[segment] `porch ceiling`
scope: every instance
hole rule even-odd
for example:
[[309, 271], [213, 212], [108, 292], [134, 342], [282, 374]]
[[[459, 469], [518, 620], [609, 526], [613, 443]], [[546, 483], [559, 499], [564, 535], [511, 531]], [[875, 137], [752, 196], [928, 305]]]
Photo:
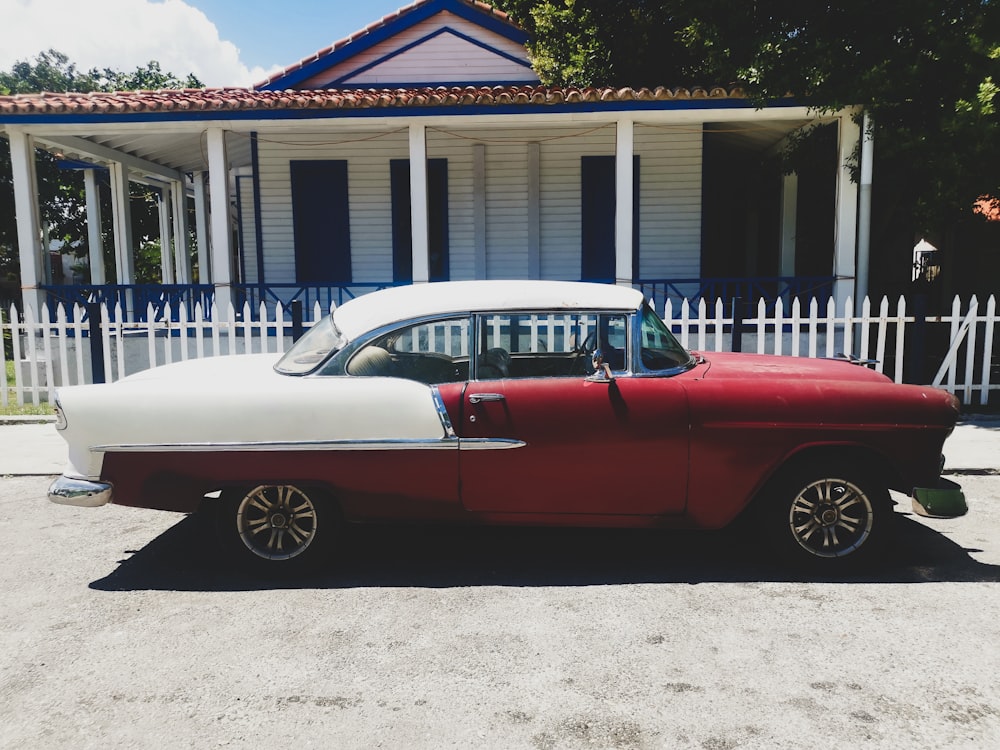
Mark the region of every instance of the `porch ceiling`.
[[[55, 135], [36, 135], [40, 145], [67, 158], [104, 165], [110, 161], [106, 153], [107, 149], [182, 173], [208, 170], [208, 159], [204, 132], [148, 132], [134, 131], [121, 133], [102, 133], [97, 135], [62, 137]], [[227, 135], [227, 149], [230, 165], [234, 168], [245, 167], [251, 164], [250, 134], [231, 131]], [[129, 167], [134, 171], [143, 171], [139, 165], [133, 164]], [[94, 149], [88, 149], [88, 144], [94, 144]]]
[[[82, 135], [36, 134], [39, 145], [70, 159], [105, 165], [111, 160], [109, 150], [178, 172], [187, 173], [209, 169], [205, 130], [153, 130], [131, 126], [127, 131]], [[763, 152], [777, 147], [790, 133], [816, 120], [801, 118], [782, 120], [747, 120], [704, 123], [703, 128], [717, 139], [738, 149], [753, 152]], [[252, 163], [250, 130], [227, 130], [226, 139], [228, 157], [232, 168], [249, 167]], [[398, 123], [355, 122], [338, 124], [352, 131], [374, 131], [400, 128]], [[478, 124], [473, 119], [451, 126], [468, 133], [481, 129], [487, 134], [496, 127], [496, 122]], [[300, 132], [316, 133], [320, 130], [315, 123], [303, 121]], [[540, 123], [519, 123], [508, 121], [505, 126], [516, 130], [519, 126], [536, 129]], [[263, 137], [273, 136], [273, 123], [261, 123]], [[290, 123], [281, 123], [280, 131], [287, 134], [294, 131]], [[555, 118], [550, 124], [566, 128], [566, 119]], [[130, 164], [133, 172], [143, 172], [141, 164]], [[323, 132], [329, 132], [332, 122], [323, 124]], [[615, 121], [607, 116], [601, 118], [610, 124]]]
[[738, 122], [705, 122], [704, 130], [711, 133], [716, 141], [739, 150], [755, 153], [761, 153], [774, 149], [793, 132], [809, 124], [818, 121], [814, 118], [804, 119], [772, 120], [764, 122], [757, 120]]

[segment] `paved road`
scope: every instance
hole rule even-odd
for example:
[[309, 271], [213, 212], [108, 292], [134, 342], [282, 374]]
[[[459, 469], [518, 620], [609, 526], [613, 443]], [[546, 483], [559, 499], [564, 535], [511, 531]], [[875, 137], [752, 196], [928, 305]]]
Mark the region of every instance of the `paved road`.
[[260, 580], [232, 572], [205, 551], [206, 531], [199, 518], [117, 507], [82, 510], [45, 503], [46, 477], [0, 478], [0, 748], [282, 747], [363, 748], [801, 748], [985, 748], [1000, 744], [1000, 477], [974, 472], [961, 477], [972, 505], [969, 517], [936, 522], [905, 515], [891, 561], [869, 577], [806, 581], [761, 559], [753, 541], [735, 534], [672, 534], [622, 531], [357, 529], [341, 569], [291, 583]]

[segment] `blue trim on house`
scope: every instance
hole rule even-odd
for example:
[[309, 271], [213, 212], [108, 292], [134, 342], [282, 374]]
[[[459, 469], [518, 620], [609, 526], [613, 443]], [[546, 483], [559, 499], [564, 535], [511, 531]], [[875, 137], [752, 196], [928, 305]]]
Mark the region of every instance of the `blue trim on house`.
[[[448, 281], [450, 276], [449, 219], [448, 184], [448, 158], [433, 158], [426, 161], [427, 195], [428, 267], [429, 281]], [[412, 227], [409, 159], [391, 159], [389, 164], [392, 237], [393, 283], [411, 283], [413, 278], [412, 265]]]
[[[616, 157], [612, 155], [581, 156], [581, 279], [599, 281], [616, 278]], [[632, 276], [636, 279], [639, 267], [640, 213], [640, 156], [636, 153], [633, 157], [633, 224], [631, 262]]]
[[439, 29], [374, 61], [352, 71], [330, 82], [324, 88], [340, 88], [347, 79], [353, 78], [367, 71], [415, 48], [443, 34], [450, 34], [494, 54], [531, 70], [531, 65], [527, 61], [516, 57], [446, 26]]
[[390, 159], [390, 191], [393, 279], [394, 283], [411, 283], [413, 278], [412, 269], [412, 227], [409, 159]]
[[278, 77], [257, 89], [263, 91], [271, 91], [292, 88], [314, 76], [357, 55], [443, 11], [447, 11], [520, 44], [525, 44], [529, 38], [527, 33], [480, 10], [474, 8], [459, 0], [431, 0], [425, 4], [389, 22], [375, 30], [312, 62]]
[[105, 172], [108, 172], [108, 167], [94, 164], [84, 161], [68, 159], [59, 159], [56, 163], [57, 168], [69, 170], [81, 170], [92, 169]]
[[510, 87], [526, 86], [530, 87], [539, 86], [538, 78], [534, 80], [502, 80], [496, 79], [471, 82], [467, 81], [446, 81], [436, 82], [432, 85], [422, 84], [417, 84], [412, 81], [379, 82], [376, 87], [369, 83], [354, 84], [350, 83], [341, 83], [337, 85], [336, 90], [349, 91], [386, 90], [393, 91], [400, 89], [420, 89], [457, 88], [464, 89], [470, 87], [477, 88]]
[[237, 226], [238, 254], [238, 259], [240, 275], [240, 280], [245, 283], [246, 279], [245, 247], [243, 206], [241, 186], [241, 181], [247, 179], [246, 176], [235, 176], [236, 198]]
[[254, 204], [254, 227], [256, 247], [258, 282], [262, 285], [266, 283], [264, 272], [264, 258], [262, 222], [260, 199], [260, 178], [258, 132], [251, 132], [252, 187]]
[[[587, 102], [557, 104], [461, 105], [417, 107], [373, 107], [369, 108], [325, 110], [311, 108], [282, 110], [245, 110], [222, 114], [217, 110], [200, 112], [63, 115], [24, 115], [0, 117], [0, 124], [22, 125], [37, 124], [77, 124], [216, 121], [266, 121], [410, 117], [546, 114], [608, 112], [677, 111], [739, 109], [754, 111], [762, 107], [750, 101], [742, 99], [690, 99], [677, 101]], [[763, 105], [769, 109], [802, 106], [792, 100]]]
[[291, 160], [289, 164], [291, 188], [296, 284], [344, 284], [352, 282], [348, 159], [333, 160]]

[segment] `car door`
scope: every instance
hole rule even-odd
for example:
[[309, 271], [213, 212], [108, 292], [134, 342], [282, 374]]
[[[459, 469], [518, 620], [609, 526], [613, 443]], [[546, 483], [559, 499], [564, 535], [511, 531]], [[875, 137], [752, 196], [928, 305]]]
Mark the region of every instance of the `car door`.
[[[548, 338], [548, 345], [526, 343], [513, 339], [510, 372], [471, 381], [465, 389], [456, 430], [460, 440], [461, 499], [467, 510], [511, 513], [633, 515], [679, 514], [684, 511], [687, 492], [689, 412], [683, 383], [675, 377], [633, 376], [624, 362], [612, 381], [595, 381], [582, 372], [559, 375], [534, 376], [528, 363], [539, 361], [541, 370], [552, 373], [552, 366], [574, 343], [568, 335], [561, 346], [559, 336]], [[546, 331], [547, 320], [538, 326], [521, 326], [521, 330]], [[488, 340], [478, 350], [485, 352], [497, 350]], [[486, 331], [500, 328], [486, 320]], [[568, 319], [560, 311], [559, 321]]]

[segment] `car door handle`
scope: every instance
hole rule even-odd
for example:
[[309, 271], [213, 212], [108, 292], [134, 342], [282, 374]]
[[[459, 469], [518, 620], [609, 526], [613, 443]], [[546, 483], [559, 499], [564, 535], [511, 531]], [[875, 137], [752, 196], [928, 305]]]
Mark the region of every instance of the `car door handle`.
[[469, 400], [470, 404], [477, 404], [483, 402], [492, 402], [505, 400], [504, 394], [499, 393], [478, 393], [470, 395]]

